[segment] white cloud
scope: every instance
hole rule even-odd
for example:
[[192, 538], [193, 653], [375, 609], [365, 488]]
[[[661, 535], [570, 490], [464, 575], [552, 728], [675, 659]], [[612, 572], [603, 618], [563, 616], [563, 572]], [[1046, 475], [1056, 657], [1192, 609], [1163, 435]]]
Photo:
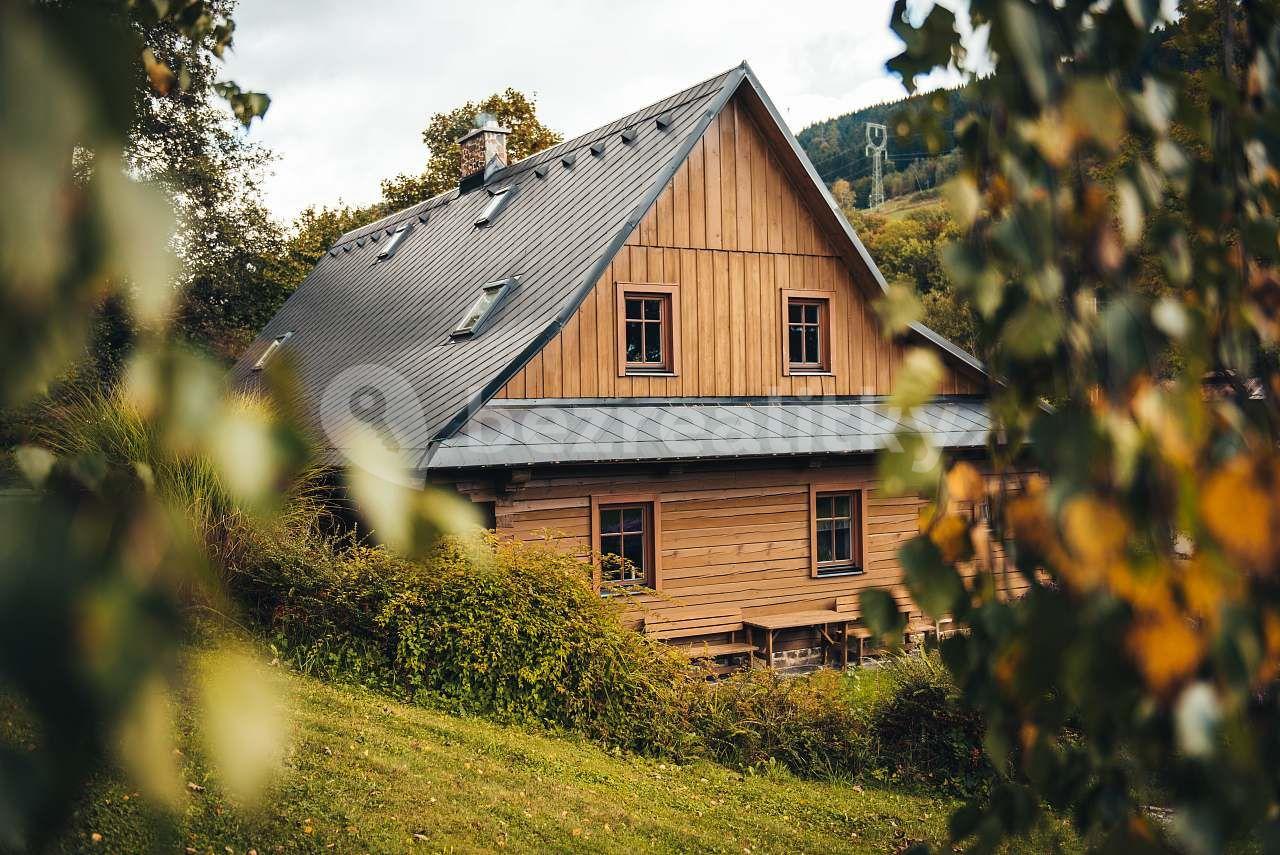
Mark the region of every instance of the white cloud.
[[237, 12], [236, 48], [226, 72], [244, 87], [267, 90], [273, 99], [267, 119], [251, 132], [280, 156], [267, 187], [268, 205], [284, 219], [309, 204], [373, 201], [380, 179], [422, 167], [426, 153], [419, 135], [429, 115], [510, 86], [537, 94], [539, 113], [545, 123], [568, 136], [579, 134], [748, 59], [793, 130], [828, 117], [901, 96], [904, 88], [883, 67], [901, 44], [887, 27], [893, 0], [808, 0], [787, 5], [770, 0], [654, 0], [616, 5], [578, 0], [536, 5], [499, 0], [484, 3], [381, 0], [376, 4], [242, 0]]

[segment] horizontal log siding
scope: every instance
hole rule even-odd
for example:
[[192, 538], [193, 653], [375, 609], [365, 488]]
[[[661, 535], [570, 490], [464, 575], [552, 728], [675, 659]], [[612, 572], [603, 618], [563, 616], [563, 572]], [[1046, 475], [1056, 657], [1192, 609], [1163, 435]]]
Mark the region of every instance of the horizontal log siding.
[[[747, 615], [811, 608], [833, 608], [836, 596], [855, 594], [868, 587], [889, 587], [904, 610], [919, 615], [904, 586], [895, 551], [918, 531], [919, 498], [880, 496], [870, 463], [812, 469], [760, 464], [731, 471], [702, 469], [665, 475], [616, 470], [549, 475], [538, 473], [511, 493], [497, 495], [496, 516], [499, 534], [527, 541], [550, 540], [553, 544], [586, 560], [590, 556], [590, 496], [653, 493], [660, 497], [662, 522], [660, 593], [633, 598], [636, 620], [644, 611], [702, 605], [738, 605]], [[869, 490], [864, 531], [865, 573], [854, 576], [811, 579], [808, 490], [810, 481], [825, 489], [847, 487]], [[459, 484], [461, 491], [479, 490], [479, 486]]]
[[[903, 344], [882, 338], [868, 294], [879, 293], [867, 270], [852, 271], [836, 252], [745, 108], [735, 100], [717, 117], [565, 328], [498, 392], [503, 398], [628, 397], [879, 395], [891, 393], [902, 360]], [[619, 376], [615, 285], [620, 282], [673, 284], [679, 286], [680, 360], [673, 377]], [[783, 372], [781, 292], [786, 289], [830, 292], [830, 376], [786, 376]], [[939, 391], [944, 394], [975, 394], [983, 391], [978, 376], [947, 359], [948, 370]]]

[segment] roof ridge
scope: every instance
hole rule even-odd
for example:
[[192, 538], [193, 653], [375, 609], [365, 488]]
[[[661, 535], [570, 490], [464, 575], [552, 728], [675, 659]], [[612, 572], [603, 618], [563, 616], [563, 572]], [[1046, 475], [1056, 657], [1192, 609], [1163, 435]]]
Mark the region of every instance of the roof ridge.
[[[602, 137], [647, 120], [646, 113], [675, 98], [684, 97], [680, 101], [667, 105], [663, 112], [674, 110], [702, 97], [691, 94], [707, 84], [730, 75], [746, 66], [746, 62], [716, 74], [616, 118], [602, 125], [521, 158], [498, 171], [484, 186], [518, 175], [537, 165], [539, 158], [553, 159], [567, 151], [585, 148]], [[442, 192], [394, 211], [378, 219], [347, 231], [325, 250], [330, 250], [342, 244], [399, 222], [401, 218], [407, 219], [440, 206], [429, 204], [441, 200], [445, 205], [455, 197], [460, 197], [459, 188], [455, 186]], [[628, 123], [618, 128], [614, 127], [625, 121]]]

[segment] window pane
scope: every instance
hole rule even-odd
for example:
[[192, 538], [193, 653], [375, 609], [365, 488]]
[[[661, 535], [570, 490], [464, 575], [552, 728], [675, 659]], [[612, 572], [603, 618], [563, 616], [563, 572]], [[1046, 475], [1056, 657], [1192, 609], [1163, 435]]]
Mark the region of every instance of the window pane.
[[644, 358], [644, 362], [659, 364], [663, 363], [662, 344], [662, 332], [660, 323], [647, 323]]
[[649, 299], [644, 301], [644, 318], [648, 320], [659, 320], [661, 316], [661, 300], [655, 299]]
[[844, 519], [835, 521], [834, 539], [835, 543], [835, 560], [842, 561], [848, 561], [851, 557], [852, 540], [849, 520]]
[[640, 319], [643, 315], [643, 300], [636, 298], [629, 298], [625, 300], [625, 317], [628, 319]]
[[626, 361], [631, 362], [641, 362], [644, 350], [643, 345], [644, 323], [640, 321], [629, 321], [625, 323], [626, 331]]
[[819, 305], [815, 304], [806, 304], [804, 307], [804, 318], [806, 323], [813, 324], [818, 324]]
[[791, 323], [800, 323], [803, 318], [803, 308], [802, 304], [796, 303], [788, 303], [788, 321]]
[[803, 362], [802, 335], [802, 327], [792, 325], [789, 329], [789, 360], [794, 363], [799, 362]]
[[819, 520], [817, 526], [817, 535], [818, 557], [818, 562], [827, 562], [833, 560], [832, 533], [832, 524], [830, 520]]
[[850, 495], [840, 495], [833, 498], [835, 509], [834, 516], [846, 518], [850, 517], [851, 499]]
[[622, 530], [622, 512], [618, 510], [609, 509], [600, 511], [601, 529], [602, 534], [616, 534]]
[[830, 518], [832, 514], [833, 499], [828, 496], [819, 496], [816, 501], [816, 516], [819, 518]]
[[623, 562], [620, 556], [613, 552], [602, 554], [601, 561], [601, 577], [603, 582], [617, 582], [622, 580], [624, 575], [623, 570]]
[[623, 522], [623, 531], [628, 532], [639, 532], [643, 530], [643, 511], [639, 508], [629, 508], [621, 511]]
[[639, 578], [638, 574], [643, 571], [645, 562], [644, 536], [640, 534], [624, 536], [623, 553], [625, 558], [635, 566], [635, 577]]
[[803, 357], [802, 361], [810, 363], [817, 363], [819, 359], [818, 334], [818, 327], [804, 327], [804, 336]]

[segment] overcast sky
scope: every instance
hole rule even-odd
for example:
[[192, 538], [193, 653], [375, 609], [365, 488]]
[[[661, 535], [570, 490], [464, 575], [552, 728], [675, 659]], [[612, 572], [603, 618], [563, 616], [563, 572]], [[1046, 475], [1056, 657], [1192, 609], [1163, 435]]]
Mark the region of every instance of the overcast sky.
[[380, 179], [423, 167], [427, 153], [419, 135], [429, 116], [511, 86], [536, 96], [540, 120], [567, 137], [586, 132], [747, 59], [795, 132], [813, 122], [905, 94], [900, 82], [884, 70], [884, 62], [901, 48], [887, 27], [893, 0], [650, 0], [634, 3], [576, 0], [535, 4], [505, 0], [380, 0], [376, 2], [241, 0], [236, 14], [237, 32], [226, 75], [246, 88], [268, 90], [273, 100], [265, 122], [255, 122], [251, 134], [279, 155], [267, 187], [267, 202], [276, 216], [287, 219], [309, 204], [366, 203], [377, 198]]

